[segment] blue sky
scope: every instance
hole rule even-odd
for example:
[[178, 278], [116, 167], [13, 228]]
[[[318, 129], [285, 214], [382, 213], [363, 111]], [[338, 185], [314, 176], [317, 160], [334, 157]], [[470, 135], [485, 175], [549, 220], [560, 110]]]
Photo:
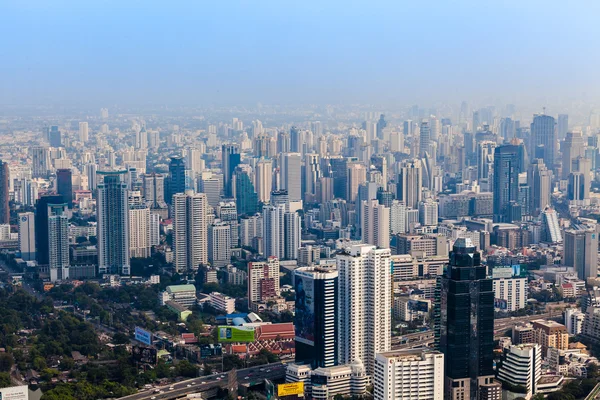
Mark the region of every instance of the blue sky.
[[591, 1], [352, 1], [158, 1], [106, 0], [50, 1], [0, 0], [0, 104], [196, 104], [303, 103], [356, 102], [377, 104], [500, 99], [507, 102], [568, 101], [583, 99], [595, 102], [599, 86], [598, 76], [600, 27], [596, 20], [600, 10], [600, 3]]

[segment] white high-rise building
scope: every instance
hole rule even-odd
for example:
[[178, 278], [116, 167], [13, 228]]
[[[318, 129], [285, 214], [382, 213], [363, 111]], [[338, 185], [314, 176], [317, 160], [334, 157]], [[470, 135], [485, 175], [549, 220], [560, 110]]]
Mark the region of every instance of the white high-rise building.
[[406, 233], [406, 207], [404, 203], [397, 200], [393, 200], [390, 210], [390, 219], [391, 223], [390, 226], [390, 233], [393, 235], [400, 233]]
[[255, 179], [254, 185], [257, 193], [259, 202], [266, 203], [270, 203], [270, 196], [272, 189], [273, 172], [272, 161], [263, 159], [259, 161], [256, 165], [254, 177]]
[[298, 201], [302, 200], [301, 185], [302, 175], [301, 173], [302, 157], [300, 153], [282, 153], [280, 157], [280, 189], [287, 190], [290, 201]]
[[362, 243], [369, 244], [382, 248], [388, 248], [390, 245], [390, 209], [382, 205], [376, 200], [362, 201], [362, 217], [361, 221]]
[[209, 261], [213, 267], [223, 267], [227, 265], [231, 262], [231, 228], [229, 224], [220, 221], [216, 221], [208, 227], [208, 257]]
[[180, 272], [193, 271], [198, 269], [199, 265], [208, 263], [207, 228], [207, 215], [208, 207], [207, 196], [203, 193], [195, 193], [192, 191], [186, 191], [186, 193], [180, 193], [173, 196], [172, 204], [173, 210], [173, 248], [175, 271]]
[[58, 280], [65, 280], [69, 278], [69, 268], [70, 264], [69, 253], [69, 226], [66, 203], [58, 205], [48, 205], [48, 237], [49, 265], [50, 279], [52, 283]]
[[427, 349], [406, 349], [377, 354], [375, 362], [375, 372], [373, 382], [375, 400], [444, 400], [444, 353]]
[[301, 218], [299, 214], [295, 212], [286, 212], [284, 215], [284, 258], [288, 260], [298, 260], [298, 250], [301, 245]]
[[32, 261], [36, 259], [35, 234], [35, 217], [33, 212], [27, 212], [18, 214], [19, 240], [19, 249], [21, 253], [21, 258], [26, 261]]
[[419, 221], [421, 225], [426, 226], [436, 226], [438, 223], [438, 203], [432, 200], [428, 200], [419, 203]]
[[280, 295], [280, 263], [278, 258], [274, 257], [269, 257], [265, 262], [252, 262], [248, 263], [248, 298], [249, 308], [252, 309], [253, 303], [264, 301], [265, 299]]
[[406, 161], [404, 165], [400, 170], [397, 186], [397, 196], [398, 200], [403, 201], [406, 206], [414, 209], [418, 209], [418, 205], [422, 198], [422, 164], [420, 160]]
[[338, 285], [338, 356], [340, 364], [346, 364], [359, 360], [363, 362], [369, 375], [373, 375], [376, 354], [390, 350], [391, 344], [391, 337], [392, 283], [390, 270], [390, 249], [377, 249], [374, 245], [353, 245], [335, 257], [339, 276]]
[[260, 214], [240, 218], [239, 229], [239, 233], [241, 246], [247, 246], [252, 247], [254, 238], [262, 238], [263, 218]]
[[512, 312], [520, 309], [525, 308], [528, 296], [528, 289], [527, 278], [513, 277], [515, 278], [501, 278], [493, 280], [493, 287], [495, 295], [495, 299], [501, 299], [506, 301], [506, 310], [501, 310]]
[[282, 204], [280, 205], [267, 205], [263, 207], [263, 236], [264, 256], [268, 257], [273, 256], [283, 260], [285, 254], [284, 231], [284, 215], [286, 212], [286, 206]]
[[88, 141], [89, 137], [89, 131], [88, 122], [79, 122], [79, 140], [84, 144]]
[[498, 374], [498, 379], [509, 384], [526, 388], [526, 393], [521, 397], [529, 398], [537, 392], [538, 381], [542, 375], [542, 347], [538, 344], [528, 343], [510, 346], [510, 350], [500, 368]]
[[564, 318], [565, 324], [567, 331], [570, 335], [578, 335], [582, 333], [583, 323], [585, 319], [585, 314], [580, 309], [574, 308], [568, 308], [564, 310]]
[[160, 215], [156, 213], [150, 213], [150, 219], [149, 236], [150, 246], [158, 246], [160, 243]]
[[130, 251], [131, 257], [142, 258], [147, 258], [151, 256], [150, 229], [150, 219], [151, 217], [150, 210], [147, 206], [140, 204], [132, 204], [130, 199], [129, 217], [130, 231]]
[[100, 274], [113, 274], [130, 275], [129, 219], [128, 194], [127, 184], [123, 181], [126, 171], [108, 171], [96, 173], [103, 179], [98, 185], [97, 215], [98, 225], [98, 265]]
[[310, 153], [305, 155], [304, 163], [305, 169], [304, 177], [305, 185], [305, 189], [304, 198], [306, 202], [312, 203], [317, 202], [317, 193], [318, 183], [321, 176], [321, 173], [319, 161], [319, 154]]

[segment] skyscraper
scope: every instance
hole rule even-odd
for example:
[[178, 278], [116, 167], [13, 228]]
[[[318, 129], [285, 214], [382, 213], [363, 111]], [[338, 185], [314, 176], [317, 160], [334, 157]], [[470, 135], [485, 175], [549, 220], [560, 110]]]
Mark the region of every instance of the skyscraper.
[[0, 224], [6, 224], [10, 223], [9, 193], [9, 188], [10, 172], [9, 167], [7, 163], [0, 160]]
[[251, 176], [251, 169], [249, 165], [241, 164], [235, 168], [233, 176], [234, 183], [232, 183], [235, 191], [234, 193], [236, 201], [237, 211], [240, 214], [255, 214], [258, 210], [258, 198]]
[[297, 201], [302, 200], [301, 182], [302, 180], [302, 161], [300, 153], [282, 153], [280, 156], [280, 189], [287, 190], [290, 201]]
[[534, 159], [532, 162], [528, 170], [527, 182], [530, 187], [530, 209], [533, 215], [537, 215], [548, 206], [551, 205], [552, 172], [546, 167], [542, 159]]
[[143, 193], [146, 203], [152, 208], [162, 208], [166, 207], [165, 196], [164, 175], [157, 173], [151, 173], [143, 176]]
[[208, 259], [212, 267], [223, 267], [227, 265], [231, 262], [231, 227], [227, 223], [220, 221], [215, 221], [214, 223], [208, 226]]
[[233, 174], [235, 169], [241, 162], [241, 157], [239, 153], [239, 147], [234, 144], [224, 144], [222, 147], [222, 159], [223, 185], [224, 196], [230, 199], [233, 195], [233, 188], [231, 183]]
[[574, 229], [569, 229], [564, 231], [563, 264], [568, 267], [572, 267], [576, 272], [579, 279], [586, 280], [589, 278], [596, 278], [598, 270], [597, 261], [598, 263], [598, 234], [592, 229], [582, 226], [575, 226]]
[[208, 260], [207, 238], [207, 214], [208, 204], [206, 195], [203, 193], [194, 193], [190, 190], [185, 193], [180, 193], [173, 196], [173, 242], [174, 262], [175, 270], [179, 273], [197, 270], [200, 264], [207, 264]]
[[555, 123], [555, 119], [550, 116], [542, 114], [536, 114], [531, 125], [531, 136], [532, 144], [530, 152], [533, 152], [536, 148], [542, 151], [542, 157], [536, 155], [530, 158], [543, 158], [544, 162], [548, 169], [554, 170], [555, 166], [555, 158], [557, 151], [557, 143]]
[[518, 146], [512, 145], [503, 145], [495, 149], [494, 156], [493, 200], [493, 218], [494, 222], [512, 222], [509, 217], [508, 206], [511, 202], [518, 202], [519, 189], [518, 178], [519, 172]]
[[147, 258], [151, 256], [151, 225], [150, 220], [151, 218], [150, 209], [147, 205], [142, 203], [140, 192], [130, 192], [129, 203], [129, 230], [130, 234], [129, 237], [130, 253], [131, 257], [140, 258]]
[[79, 140], [84, 144], [88, 141], [89, 135], [89, 133], [88, 122], [79, 122]]
[[181, 156], [172, 156], [169, 165], [169, 195], [167, 200], [171, 205], [171, 197], [176, 194], [184, 193], [186, 189], [185, 179], [185, 162]]
[[63, 197], [63, 201], [69, 206], [67, 207], [72, 208], [73, 196], [72, 177], [72, 173], [71, 169], [58, 169], [56, 172], [56, 185], [57, 193]]
[[60, 280], [65, 280], [69, 278], [69, 268], [70, 264], [69, 255], [69, 240], [67, 208], [67, 203], [62, 204], [52, 205], [48, 205], [48, 237], [49, 259], [49, 270], [51, 283]]
[[390, 350], [391, 342], [391, 286], [390, 249], [379, 249], [371, 245], [355, 245], [336, 255], [336, 261], [338, 272], [338, 306], [337, 310], [338, 328], [338, 356], [340, 364], [346, 364], [359, 360], [364, 363], [367, 373], [372, 376], [375, 368], [375, 355]]
[[286, 211], [286, 205], [265, 205], [263, 208], [263, 236], [264, 256], [267, 257], [273, 256], [283, 260], [285, 254], [284, 231], [284, 215]]
[[[366, 182], [366, 167], [361, 163], [357, 162], [347, 163], [347, 177], [346, 190], [347, 188], [346, 199], [350, 202], [356, 202], [360, 185]], [[375, 194], [376, 197], [376, 191]]]
[[252, 310], [256, 309], [255, 304], [266, 301], [266, 300], [280, 295], [280, 263], [278, 258], [274, 257], [268, 257], [266, 261], [258, 262], [248, 262], [248, 307]]
[[430, 152], [430, 148], [431, 134], [430, 130], [429, 123], [425, 121], [423, 121], [420, 126], [419, 143], [419, 157], [424, 157], [426, 152]]
[[566, 114], [559, 114], [558, 117], [557, 128], [558, 138], [559, 140], [563, 140], [565, 138], [568, 131], [568, 115]]
[[562, 179], [568, 179], [570, 173], [574, 171], [573, 166], [573, 161], [578, 157], [585, 157], [585, 152], [586, 144], [580, 131], [576, 131], [574, 132], [567, 132], [561, 149], [562, 153]]
[[290, 142], [290, 152], [295, 153], [300, 153], [302, 152], [302, 148], [301, 131], [296, 126], [292, 126], [294, 127], [291, 127], [289, 136]]
[[49, 142], [51, 147], [61, 147], [62, 145], [62, 136], [61, 132], [58, 128], [58, 126], [51, 126], [48, 136]]
[[63, 197], [59, 195], [45, 195], [40, 197], [36, 204], [35, 221], [35, 237], [37, 261], [39, 265], [48, 265], [49, 263], [48, 226], [48, 206], [55, 204], [63, 204]]
[[258, 196], [258, 201], [264, 203], [268, 203], [270, 200], [270, 194], [272, 190], [273, 176], [273, 170], [272, 161], [270, 160], [261, 159], [256, 165], [256, 170], [254, 175], [255, 181], [254, 185]]
[[493, 382], [494, 318], [494, 303], [493, 280], [486, 277], [486, 267], [481, 265], [481, 257], [469, 238], [459, 238], [455, 242], [450, 255], [450, 262], [444, 275], [439, 277], [436, 292], [436, 305], [434, 310], [436, 347], [445, 357], [445, 399], [477, 399], [479, 385]]
[[313, 368], [337, 366], [338, 360], [338, 347], [337, 343], [338, 325], [336, 312], [338, 301], [338, 273], [335, 269], [316, 266], [314, 267], [301, 267], [293, 270], [293, 282], [296, 293], [295, 315], [294, 319], [296, 350], [296, 357], [295, 362], [309, 365]]
[[32, 160], [32, 172], [34, 178], [41, 177], [47, 177], [50, 164], [49, 151], [47, 147], [41, 146], [35, 146], [30, 149]]
[[361, 220], [362, 224], [362, 243], [373, 245], [381, 248], [389, 248], [390, 244], [390, 208], [380, 205], [377, 200], [362, 201], [362, 216]]
[[318, 154], [311, 153], [309, 154], [305, 154], [304, 167], [304, 185], [305, 189], [304, 194], [304, 200], [308, 203], [313, 203], [317, 202], [317, 190], [318, 186], [317, 184], [322, 174], [321, 174]]
[[284, 259], [289, 260], [296, 260], [298, 257], [298, 250], [301, 245], [301, 218], [299, 214], [295, 212], [286, 212], [284, 215], [284, 233], [283, 237], [284, 241]]
[[98, 173], [102, 180], [98, 185], [97, 217], [98, 223], [98, 257], [99, 273], [130, 275], [129, 219], [128, 194], [127, 184], [123, 181], [126, 171], [104, 171]]
[[21, 258], [26, 261], [32, 261], [36, 260], [35, 233], [35, 218], [33, 212], [18, 213], [19, 244], [19, 250], [21, 254]]
[[419, 203], [422, 199], [422, 175], [421, 160], [414, 160], [408, 161], [401, 167], [397, 184], [397, 196], [398, 200], [403, 202], [408, 207], [415, 209], [417, 209]]

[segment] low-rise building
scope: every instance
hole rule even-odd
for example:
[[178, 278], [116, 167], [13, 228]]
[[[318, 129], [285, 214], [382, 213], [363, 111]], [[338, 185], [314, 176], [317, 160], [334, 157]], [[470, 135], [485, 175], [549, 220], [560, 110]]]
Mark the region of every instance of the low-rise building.
[[166, 290], [159, 294], [159, 301], [161, 305], [166, 305], [166, 301], [172, 301], [181, 305], [185, 307], [190, 307], [196, 303], [196, 289], [194, 285], [190, 284], [186, 284], [184, 285], [173, 285], [167, 286]]
[[213, 292], [209, 294], [209, 304], [218, 311], [227, 314], [231, 314], [235, 312], [235, 299], [218, 292]]

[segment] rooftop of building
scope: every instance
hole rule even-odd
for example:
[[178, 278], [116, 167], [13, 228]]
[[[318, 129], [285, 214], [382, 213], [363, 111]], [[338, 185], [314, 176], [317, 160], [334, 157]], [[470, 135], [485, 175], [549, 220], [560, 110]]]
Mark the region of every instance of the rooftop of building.
[[401, 350], [395, 350], [381, 353], [377, 354], [388, 359], [413, 359], [418, 358], [423, 359], [424, 356], [428, 354], [433, 355], [442, 355], [441, 352], [429, 349], [405, 349]]
[[192, 284], [184, 284], [182, 285], [173, 285], [167, 286], [166, 290], [170, 292], [171, 293], [178, 293], [188, 291], [196, 291], [196, 287]]

